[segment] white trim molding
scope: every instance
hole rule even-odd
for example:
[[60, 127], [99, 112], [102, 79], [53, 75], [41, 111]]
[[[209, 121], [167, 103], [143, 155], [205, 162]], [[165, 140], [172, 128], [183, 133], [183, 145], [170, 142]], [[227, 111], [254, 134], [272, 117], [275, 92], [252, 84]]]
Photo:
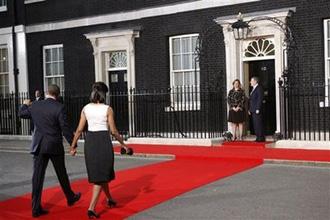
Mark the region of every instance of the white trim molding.
[[46, 23], [28, 26], [27, 29], [27, 33], [50, 31], [80, 27], [97, 25], [110, 23], [127, 21], [132, 20], [136, 20], [150, 17], [161, 16], [180, 13], [192, 11], [212, 8], [245, 3], [260, 1], [261, 0], [200, 0], [196, 1], [192, 1], [188, 2], [155, 7], [145, 8], [131, 11], [114, 13], [96, 16], [86, 17], [82, 18], [56, 22]]
[[[275, 45], [275, 54], [272, 58], [275, 62], [275, 81], [276, 89], [275, 87], [276, 101], [276, 132], [279, 132], [281, 127], [280, 112], [279, 87], [277, 81], [282, 74], [284, 66], [284, 62], [282, 55], [285, 48], [283, 44], [283, 41], [285, 37], [283, 32], [279, 26], [268, 20], [263, 20], [251, 22], [250, 25], [254, 27], [250, 33], [246, 41], [237, 41], [235, 39], [232, 31], [231, 24], [237, 21], [237, 15], [233, 15], [229, 16], [221, 17], [215, 19], [215, 22], [222, 26], [223, 30], [225, 46], [226, 62], [227, 84], [227, 92], [232, 88], [232, 80], [239, 79], [243, 82], [247, 80], [244, 77], [244, 64], [245, 60], [243, 58], [244, 49], [243, 45], [246, 45], [247, 41], [263, 37], [272, 39]], [[281, 9], [244, 14], [244, 20], [250, 20], [255, 17], [264, 16], [276, 18], [284, 22], [290, 11], [295, 11], [295, 8], [284, 8]]]
[[95, 70], [95, 81], [104, 81], [109, 87], [109, 80], [104, 61], [105, 61], [106, 55], [112, 51], [127, 51], [127, 66], [128, 88], [135, 88], [135, 57], [134, 44], [135, 38], [139, 38], [139, 31], [135, 30], [115, 30], [111, 31], [96, 33], [85, 34], [85, 36], [91, 43], [93, 47], [94, 60]]
[[44, 2], [47, 0], [25, 0], [24, 3], [25, 4], [30, 4], [35, 3]]
[[[26, 39], [25, 26], [19, 25], [14, 28], [16, 35], [16, 39], [17, 45], [16, 49], [17, 59], [17, 66], [19, 70], [18, 79], [18, 92], [28, 92], [28, 77], [27, 62]], [[12, 31], [12, 27], [6, 27], [4, 28], [0, 28], [0, 45], [6, 45], [8, 49], [8, 53], [9, 63], [8, 61], [9, 69], [9, 91], [11, 92], [15, 90], [14, 82], [13, 69], [13, 50]]]
[[[139, 30], [126, 29], [128, 30], [117, 30], [94, 33], [85, 34], [85, 36], [91, 43], [93, 47], [94, 62], [95, 68], [95, 81], [101, 81], [109, 86], [109, 76], [108, 72], [109, 68], [109, 56], [111, 51], [126, 51], [127, 55], [127, 85], [128, 89], [135, 88], [136, 83], [135, 70], [135, 38], [139, 37]], [[129, 114], [129, 131], [133, 133], [134, 125], [134, 119], [133, 121], [134, 115]], [[133, 110], [129, 104], [129, 112], [134, 112], [134, 108]], [[132, 101], [130, 96], [128, 102]]]
[[320, 102], [319, 105], [321, 107], [330, 107], [330, 93], [329, 89], [330, 85], [330, 23], [329, 25], [330, 19], [326, 19], [323, 21], [324, 37], [324, 55], [325, 75], [325, 100]]

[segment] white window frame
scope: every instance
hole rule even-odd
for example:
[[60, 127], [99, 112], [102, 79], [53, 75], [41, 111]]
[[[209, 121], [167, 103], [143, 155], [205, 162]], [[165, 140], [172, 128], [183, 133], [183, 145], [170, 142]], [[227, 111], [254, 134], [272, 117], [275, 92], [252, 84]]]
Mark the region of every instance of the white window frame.
[[329, 44], [330, 38], [330, 34], [328, 35], [330, 32], [328, 24], [329, 21], [330, 23], [330, 19], [324, 19], [323, 24], [324, 28], [324, 56], [325, 74], [325, 98], [324, 102], [320, 102], [320, 107], [329, 107], [330, 105], [329, 90], [330, 84], [329, 86], [330, 80], [330, 54], [329, 56], [330, 50], [330, 42]]
[[[43, 46], [43, 75], [44, 87], [44, 91], [47, 91], [48, 87], [47, 78], [59, 78], [63, 77], [64, 79], [64, 84], [63, 86], [65, 87], [65, 72], [61, 75], [46, 76], [46, 51], [47, 49], [62, 48], [63, 54], [63, 60], [60, 60], [56, 62], [62, 61], [63, 63], [63, 69], [64, 67], [64, 51], [63, 44], [56, 44], [54, 45], [49, 45]], [[65, 88], [61, 88], [60, 87], [61, 92], [64, 92], [65, 90]]]
[[0, 0], [0, 1], [2, 4], [0, 6], [0, 12], [8, 11], [7, 10], [7, 1], [9, 0]]
[[25, 4], [30, 4], [34, 3], [43, 2], [47, 0], [25, 0], [24, 3]]
[[[181, 65], [181, 69], [179, 70], [174, 70], [173, 65], [173, 47], [172, 43], [173, 39], [189, 37], [198, 37], [199, 35], [198, 33], [195, 33], [191, 34], [180, 35], [169, 37], [170, 67], [170, 87], [173, 88], [177, 87], [175, 84], [174, 79], [175, 81], [174, 73], [177, 72], [191, 72], [198, 71], [199, 76], [195, 80], [199, 79], [198, 85], [196, 87], [192, 87], [198, 91], [197, 94], [196, 98], [198, 99], [187, 103], [185, 100], [184, 103], [175, 101], [175, 95], [171, 93], [171, 106], [167, 107], [166, 106], [166, 111], [173, 111], [171, 110], [178, 111], [189, 111], [200, 110], [200, 68], [198, 64], [198, 69], [182, 69], [182, 62]], [[182, 88], [183, 92], [184, 90], [184, 85]], [[181, 43], [180, 46], [181, 48]]]
[[7, 72], [0, 72], [0, 75], [7, 75], [8, 77], [8, 84], [6, 85], [0, 85], [0, 95], [4, 95], [7, 94], [5, 90], [2, 88], [7, 87], [8, 87], [8, 92], [7, 90], [8, 94], [10, 92], [9, 89], [9, 50], [7, 45], [0, 45], [0, 49], [6, 49], [7, 51]]

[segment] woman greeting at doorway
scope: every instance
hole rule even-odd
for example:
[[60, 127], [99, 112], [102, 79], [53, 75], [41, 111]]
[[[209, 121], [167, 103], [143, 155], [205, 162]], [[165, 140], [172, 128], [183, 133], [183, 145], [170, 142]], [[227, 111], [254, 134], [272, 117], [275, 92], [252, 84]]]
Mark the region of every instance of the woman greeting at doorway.
[[245, 119], [245, 111], [244, 107], [245, 95], [244, 91], [241, 87], [241, 85], [240, 80], [236, 79], [235, 79], [232, 84], [233, 84], [233, 88], [229, 91], [228, 97], [229, 113], [228, 121], [231, 122], [231, 126], [234, 140], [242, 140], [243, 132], [243, 126]]

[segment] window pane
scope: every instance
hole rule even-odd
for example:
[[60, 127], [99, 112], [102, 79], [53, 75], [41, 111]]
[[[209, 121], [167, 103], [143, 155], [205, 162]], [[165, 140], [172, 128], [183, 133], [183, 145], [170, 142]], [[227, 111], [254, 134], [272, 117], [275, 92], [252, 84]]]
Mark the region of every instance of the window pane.
[[5, 84], [5, 82], [4, 75], [0, 75], [0, 86], [6, 85]]
[[174, 73], [174, 86], [182, 86], [183, 84], [183, 73], [181, 72], [177, 73]]
[[52, 75], [51, 72], [52, 74], [51, 69], [51, 65], [53, 64], [49, 63], [46, 63], [46, 71], [45, 75], [47, 76], [51, 76]]
[[47, 89], [49, 85], [54, 84], [52, 82], [53, 78], [48, 78], [46, 79]]
[[192, 52], [196, 53], [196, 48], [197, 44], [198, 36], [194, 36], [193, 38], [192, 36]]
[[193, 83], [193, 76], [192, 72], [185, 72], [184, 75], [184, 85], [187, 86], [192, 85]]
[[191, 54], [184, 54], [183, 57], [183, 65], [182, 69], [190, 69], [192, 68], [191, 61]]
[[60, 88], [61, 91], [64, 91], [64, 77], [58, 77], [57, 80], [57, 84]]
[[328, 58], [330, 58], [330, 40], [328, 40]]
[[328, 37], [330, 40], [330, 21], [329, 19], [327, 23], [328, 25], [327, 24], [328, 33]]
[[191, 52], [190, 43], [190, 37], [184, 37], [186, 38], [182, 38], [182, 53], [186, 53]]
[[181, 70], [181, 56], [179, 55], [173, 55], [173, 70]]
[[51, 50], [50, 49], [46, 49], [45, 52], [45, 60], [46, 62], [50, 62], [51, 60]]
[[61, 47], [59, 47], [59, 52], [58, 50], [59, 56], [59, 61], [62, 60], [63, 60], [63, 48]]
[[58, 59], [58, 49], [56, 48], [51, 49], [52, 52], [50, 53], [52, 54], [51, 57], [51, 61], [57, 61]]
[[64, 75], [64, 63], [63, 62], [59, 62], [58, 66], [59, 70], [59, 75]]
[[173, 46], [172, 51], [174, 53], [180, 53], [180, 38], [176, 38], [172, 40], [172, 48]]
[[9, 74], [5, 74], [4, 77], [4, 84], [7, 88], [9, 85]]
[[328, 65], [328, 78], [330, 78], [330, 60], [327, 61]]

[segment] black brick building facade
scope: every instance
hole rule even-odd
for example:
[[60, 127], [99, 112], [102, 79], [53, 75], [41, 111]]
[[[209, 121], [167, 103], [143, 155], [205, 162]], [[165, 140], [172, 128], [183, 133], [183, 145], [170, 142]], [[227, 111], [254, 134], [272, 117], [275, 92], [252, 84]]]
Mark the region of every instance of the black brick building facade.
[[[65, 91], [69, 93], [75, 93], [88, 94], [91, 85], [95, 80], [95, 63], [93, 47], [90, 40], [84, 35], [109, 31], [132, 29], [139, 32], [139, 36], [134, 40], [135, 78], [135, 89], [146, 89], [167, 88], [171, 86], [170, 67], [170, 58], [169, 37], [197, 33], [205, 44], [199, 58], [200, 62], [200, 87], [222, 88], [221, 92], [226, 96], [229, 72], [226, 68], [226, 63], [230, 62], [226, 56], [226, 51], [224, 35], [221, 26], [215, 23], [214, 19], [237, 14], [241, 11], [244, 15], [286, 8], [295, 8], [293, 16], [289, 18], [288, 23], [296, 42], [295, 57], [289, 57], [294, 64], [294, 69], [290, 72], [289, 81], [296, 86], [315, 85], [325, 84], [325, 57], [324, 20], [330, 19], [330, 2], [326, 0], [289, 0], [267, 0], [244, 2], [236, 4], [183, 11], [176, 13], [170, 13], [163, 15], [142, 17], [89, 25], [75, 26], [51, 29], [42, 29], [43, 24], [49, 25], [61, 23], [98, 16], [103, 16], [116, 13], [132, 13], [144, 10], [152, 10], [156, 8], [174, 6], [178, 4], [195, 2], [197, 1], [161, 0], [135, 0], [109, 1], [101, 0], [43, 1], [32, 4], [26, 4], [22, 1], [16, 1], [17, 7], [17, 24], [21, 24], [27, 27], [26, 38], [26, 45], [29, 86], [29, 93], [44, 87], [43, 46], [47, 45], [62, 44], [64, 57]], [[0, 13], [0, 27], [7, 27], [12, 25], [12, 5], [8, 5], [8, 11]], [[326, 130], [325, 126], [330, 125], [330, 120], [327, 116], [321, 130]], [[330, 108], [324, 108], [321, 115], [326, 115]], [[305, 115], [296, 120], [305, 121]], [[41, 29], [28, 29], [40, 25]], [[324, 96], [324, 90], [317, 91]], [[292, 130], [298, 126], [291, 125]], [[223, 106], [227, 105], [224, 98]], [[224, 130], [227, 123], [223, 122]], [[316, 121], [313, 117], [310, 121]], [[299, 103], [294, 105], [299, 107]]]

